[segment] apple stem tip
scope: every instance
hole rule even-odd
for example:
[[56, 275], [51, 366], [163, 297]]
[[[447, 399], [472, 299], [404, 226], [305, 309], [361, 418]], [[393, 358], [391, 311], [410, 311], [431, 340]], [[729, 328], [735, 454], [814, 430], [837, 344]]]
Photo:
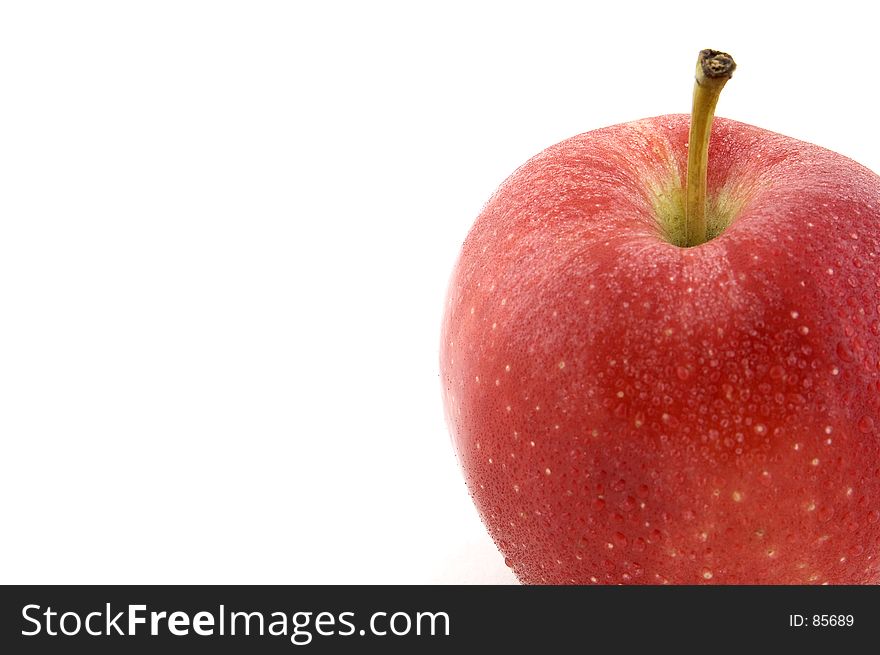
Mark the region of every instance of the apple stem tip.
[[736, 64], [732, 57], [728, 54], [720, 51], [709, 49], [703, 49], [699, 54], [700, 67], [704, 77], [709, 78], [725, 78], [729, 79], [736, 68]]

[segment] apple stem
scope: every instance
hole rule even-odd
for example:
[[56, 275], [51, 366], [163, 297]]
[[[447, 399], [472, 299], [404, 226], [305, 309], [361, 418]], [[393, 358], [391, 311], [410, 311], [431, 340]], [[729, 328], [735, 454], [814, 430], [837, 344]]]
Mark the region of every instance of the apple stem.
[[706, 201], [708, 150], [713, 119], [716, 105], [722, 89], [737, 66], [730, 55], [716, 50], [704, 49], [699, 54], [696, 68], [688, 151], [686, 204], [685, 211], [685, 246], [695, 246], [707, 242]]

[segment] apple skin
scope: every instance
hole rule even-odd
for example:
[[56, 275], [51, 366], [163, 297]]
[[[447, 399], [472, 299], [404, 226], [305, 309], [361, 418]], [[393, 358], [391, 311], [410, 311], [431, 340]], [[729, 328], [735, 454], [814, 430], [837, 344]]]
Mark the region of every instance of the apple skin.
[[689, 115], [669, 115], [614, 126], [579, 135], [546, 149], [513, 173], [486, 204], [467, 237], [452, 276], [442, 326], [440, 368], [446, 418], [469, 490], [489, 533], [521, 582], [545, 584], [868, 584], [880, 579], [880, 177], [853, 161], [826, 149], [735, 121], [715, 118], [709, 152], [708, 205], [734, 219], [721, 235], [697, 247], [681, 248], [666, 241], [658, 227], [658, 208], [677, 206], [686, 168]]

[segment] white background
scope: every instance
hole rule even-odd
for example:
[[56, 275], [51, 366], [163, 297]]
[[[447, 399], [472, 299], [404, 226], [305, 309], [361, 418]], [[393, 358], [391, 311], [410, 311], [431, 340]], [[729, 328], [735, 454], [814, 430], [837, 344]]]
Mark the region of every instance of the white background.
[[458, 249], [486, 198], [514, 168], [545, 147], [579, 132], [642, 117], [689, 110], [693, 68], [699, 48], [731, 51], [740, 66], [722, 98], [717, 113], [827, 146], [880, 171], [880, 129], [877, 124], [876, 19], [871, 3], [721, 3], [731, 15], [711, 17], [712, 3], [513, 3], [153, 2], [4, 2], [0, 15], [0, 583], [334, 583], [513, 582], [472, 507], [446, 433], [440, 401], [437, 353], [443, 295]]

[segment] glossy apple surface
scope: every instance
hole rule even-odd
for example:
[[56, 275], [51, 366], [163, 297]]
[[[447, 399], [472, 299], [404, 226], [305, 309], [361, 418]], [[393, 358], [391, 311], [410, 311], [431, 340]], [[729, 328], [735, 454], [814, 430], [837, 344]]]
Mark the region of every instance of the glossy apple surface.
[[686, 168], [689, 116], [671, 115], [615, 126], [576, 136], [545, 150], [515, 172], [488, 202], [468, 235], [452, 276], [442, 328], [441, 379], [447, 420], [470, 491], [486, 527], [518, 578], [525, 583], [718, 583], [879, 583], [880, 571], [880, 178], [862, 166], [829, 150], [730, 120], [715, 119], [709, 154], [708, 203], [711, 241], [689, 249], [676, 246]]

